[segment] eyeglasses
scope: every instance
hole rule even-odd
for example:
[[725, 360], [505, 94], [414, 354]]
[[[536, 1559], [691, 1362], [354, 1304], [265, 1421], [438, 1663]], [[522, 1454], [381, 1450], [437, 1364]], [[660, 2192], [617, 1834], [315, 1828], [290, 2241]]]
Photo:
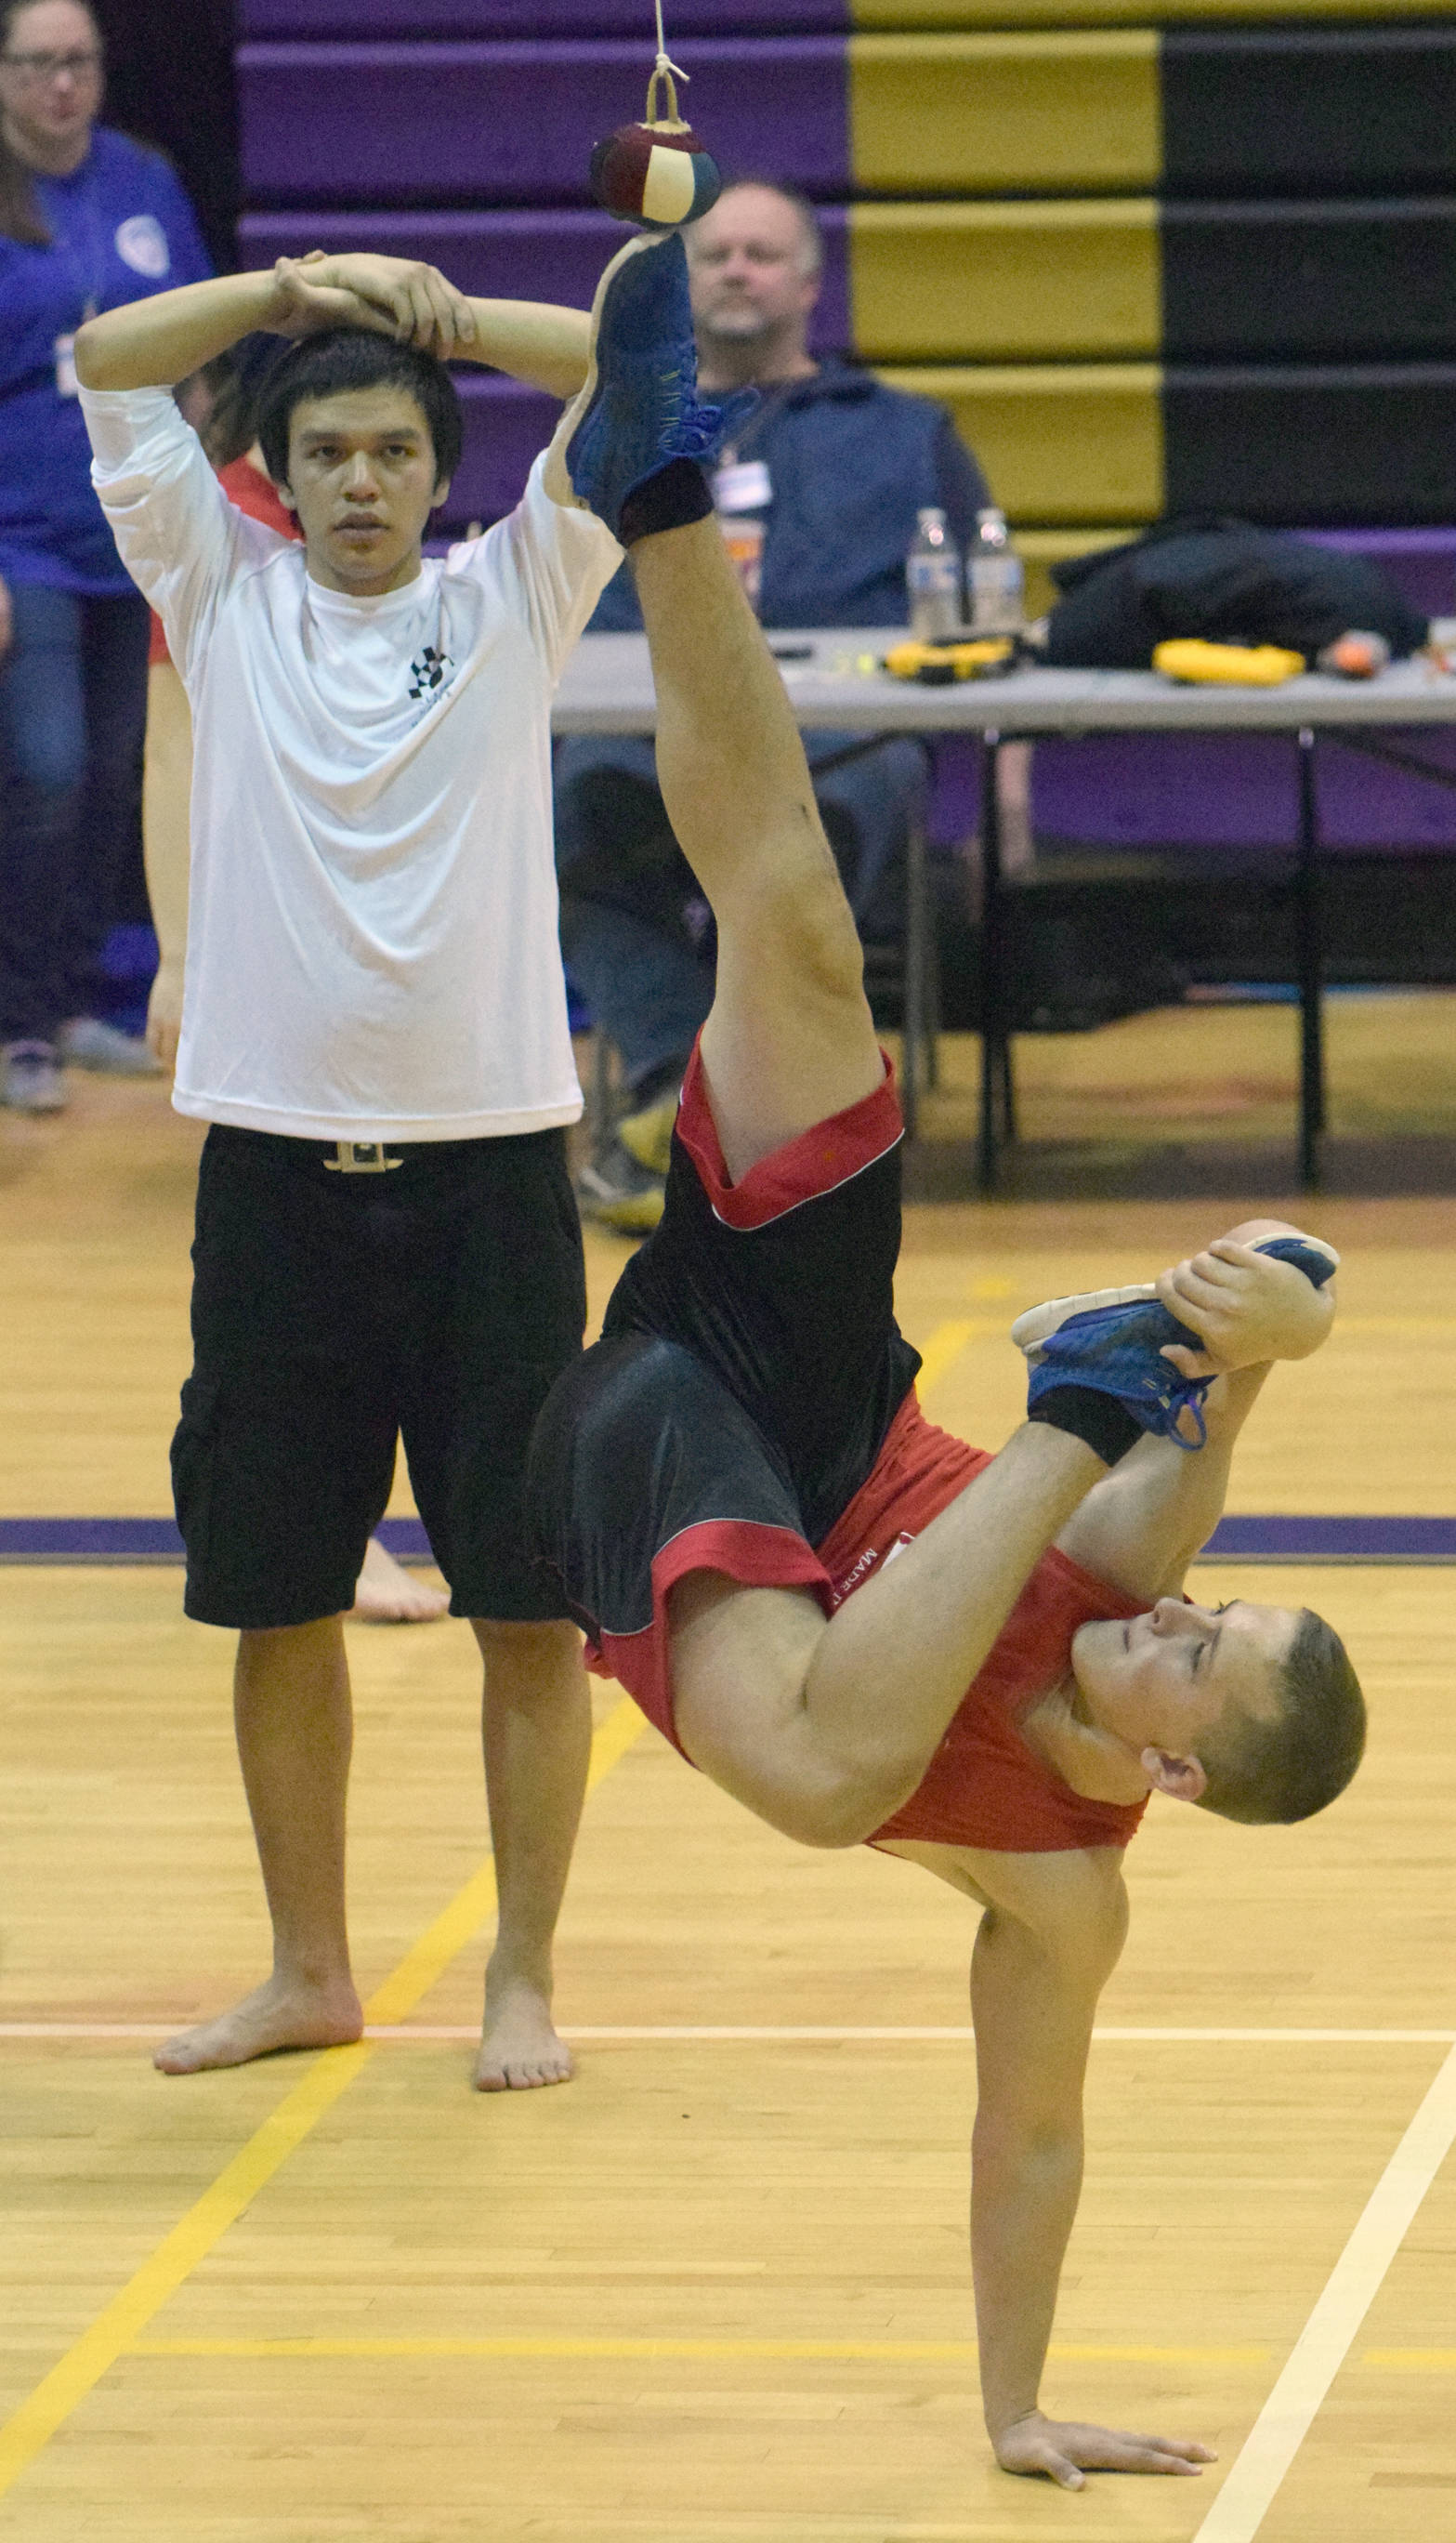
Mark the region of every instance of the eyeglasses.
[[99, 72], [103, 58], [99, 47], [60, 53], [41, 51], [27, 53], [0, 53], [0, 64], [13, 71], [27, 85], [47, 86], [66, 76], [79, 81]]

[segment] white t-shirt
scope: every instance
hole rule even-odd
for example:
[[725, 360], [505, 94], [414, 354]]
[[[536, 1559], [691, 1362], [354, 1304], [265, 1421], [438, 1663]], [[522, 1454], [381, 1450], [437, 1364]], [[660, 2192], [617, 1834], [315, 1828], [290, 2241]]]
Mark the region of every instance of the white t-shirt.
[[192, 708], [192, 880], [184, 1005], [174, 1101], [184, 1115], [292, 1136], [410, 1141], [513, 1134], [566, 1123], [580, 1115], [558, 942], [550, 774], [549, 706], [563, 663], [622, 555], [611, 534], [588, 514], [556, 506], [542, 491], [539, 461], [516, 512], [387, 596], [355, 599], [311, 579], [302, 547], [242, 514], [227, 500], [169, 391], [82, 392], [96, 486], [128, 571], [159, 612]]

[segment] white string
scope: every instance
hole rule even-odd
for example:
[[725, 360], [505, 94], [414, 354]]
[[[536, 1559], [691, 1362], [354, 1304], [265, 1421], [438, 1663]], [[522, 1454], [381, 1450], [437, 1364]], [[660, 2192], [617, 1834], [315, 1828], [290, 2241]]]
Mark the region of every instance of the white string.
[[657, 49], [653, 76], [669, 73], [686, 83], [691, 76], [670, 60], [666, 50], [661, 0], [654, 0]]

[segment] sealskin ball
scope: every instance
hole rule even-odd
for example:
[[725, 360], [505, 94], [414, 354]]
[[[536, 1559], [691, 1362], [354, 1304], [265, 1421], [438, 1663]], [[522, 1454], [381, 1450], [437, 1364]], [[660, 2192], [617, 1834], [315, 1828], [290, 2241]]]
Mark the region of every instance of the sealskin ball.
[[616, 218], [666, 231], [702, 216], [718, 198], [722, 183], [716, 164], [687, 125], [675, 130], [641, 122], [621, 127], [594, 147], [590, 164], [590, 188], [597, 201]]

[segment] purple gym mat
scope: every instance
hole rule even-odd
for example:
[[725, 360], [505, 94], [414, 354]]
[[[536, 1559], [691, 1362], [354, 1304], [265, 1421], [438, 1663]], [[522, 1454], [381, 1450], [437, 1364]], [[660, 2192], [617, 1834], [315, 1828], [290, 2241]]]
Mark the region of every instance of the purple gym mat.
[[[1204, 1551], [1206, 1557], [1260, 1563], [1456, 1563], [1456, 1518], [1413, 1516], [1306, 1516], [1225, 1515]], [[182, 1542], [171, 1519], [147, 1518], [0, 1518], [0, 1564], [44, 1563], [90, 1565], [183, 1562]], [[384, 1519], [377, 1532], [391, 1553], [403, 1561], [429, 1561], [430, 1551], [423, 1526], [417, 1518]]]
[[[301, 39], [325, 37], [355, 38], [561, 39], [578, 37], [637, 39], [648, 57], [655, 48], [651, 0], [242, 0], [238, 13], [240, 39]], [[669, 50], [676, 61], [679, 41], [693, 35], [716, 36], [849, 32], [849, 0], [666, 0]]]
[[[643, 42], [548, 43], [254, 42], [239, 47], [238, 72], [243, 177], [249, 196], [311, 202], [346, 196], [381, 201], [584, 201], [590, 149], [611, 127], [642, 116], [650, 61]], [[728, 174], [739, 171], [790, 177], [811, 193], [846, 192], [850, 179], [846, 47], [835, 38], [689, 41], [674, 54], [693, 75], [691, 116], [709, 146], [722, 141]]]
[[[268, 266], [280, 254], [299, 255], [318, 245], [339, 251], [365, 250], [419, 258], [435, 265], [462, 288], [478, 296], [557, 300], [575, 307], [589, 307], [603, 266], [632, 233], [627, 226], [598, 210], [503, 209], [485, 211], [411, 210], [328, 211], [292, 210], [245, 213], [238, 232], [243, 266]], [[849, 340], [846, 212], [832, 205], [822, 215], [825, 251], [823, 286], [810, 329], [816, 351], [840, 351]], [[496, 509], [507, 508], [520, 492], [518, 484]]]

